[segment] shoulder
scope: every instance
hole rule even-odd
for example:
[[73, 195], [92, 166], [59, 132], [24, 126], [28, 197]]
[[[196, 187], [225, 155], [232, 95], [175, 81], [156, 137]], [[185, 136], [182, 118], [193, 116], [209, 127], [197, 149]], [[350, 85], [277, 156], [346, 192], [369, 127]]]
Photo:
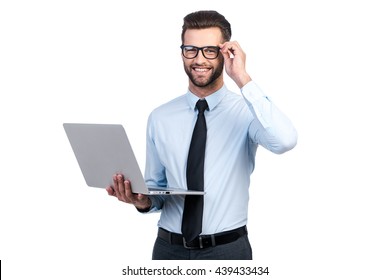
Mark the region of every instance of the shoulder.
[[165, 118], [182, 110], [188, 107], [188, 104], [185, 93], [184, 95], [179, 96], [165, 103], [160, 105], [151, 111], [150, 116], [149, 114], [149, 119], [160, 119]]
[[226, 90], [224, 97], [222, 100], [222, 103], [223, 105], [231, 108], [232, 107], [236, 107], [236, 106], [240, 107], [244, 107], [246, 106], [244, 96], [240, 93], [229, 90]]

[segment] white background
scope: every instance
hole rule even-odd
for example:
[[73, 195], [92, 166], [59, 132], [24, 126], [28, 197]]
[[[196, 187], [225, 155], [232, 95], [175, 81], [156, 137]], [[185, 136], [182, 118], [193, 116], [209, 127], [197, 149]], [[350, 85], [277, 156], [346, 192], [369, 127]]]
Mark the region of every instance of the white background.
[[[389, 279], [390, 247], [389, 161], [390, 149], [388, 96], [390, 92], [390, 9], [386, 2], [377, 0], [363, 1], [332, 0], [328, 1], [182, 1], [178, 3], [166, 1], [83, 1], [0, 1], [0, 8], [0, 151], [1, 175], [0, 198], [0, 255], [4, 279], [126, 279], [121, 274], [123, 268], [143, 265], [151, 268], [178, 264], [150, 261], [158, 214], [140, 215], [132, 207], [107, 196], [104, 190], [90, 188], [86, 186], [62, 127], [62, 122], [86, 122], [123, 123], [143, 168], [145, 155], [145, 133], [147, 116], [154, 107], [186, 92], [188, 82], [183, 70], [179, 49], [182, 19], [187, 13], [201, 9], [216, 9], [232, 23], [233, 36], [247, 53], [247, 69], [252, 77], [281, 109], [291, 118], [299, 133], [298, 146], [284, 155], [276, 155], [259, 148], [256, 169], [252, 177], [248, 227], [255, 260], [245, 265], [270, 267], [269, 279]], [[215, 268], [219, 265], [236, 265], [240, 262], [196, 262], [182, 266]], [[226, 78], [229, 87], [236, 92], [236, 86]], [[211, 276], [197, 279], [218, 279]]]

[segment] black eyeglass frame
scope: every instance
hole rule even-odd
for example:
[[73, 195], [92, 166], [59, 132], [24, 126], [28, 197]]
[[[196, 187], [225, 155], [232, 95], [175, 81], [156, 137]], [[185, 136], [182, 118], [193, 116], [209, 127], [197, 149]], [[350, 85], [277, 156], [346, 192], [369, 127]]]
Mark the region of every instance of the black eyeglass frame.
[[[210, 46], [198, 47], [191, 45], [181, 45], [180, 47], [182, 51], [182, 55], [186, 58], [189, 59], [193, 59], [197, 57], [199, 53], [199, 50], [201, 50], [202, 54], [205, 58], [210, 60], [215, 59], [218, 57], [220, 52], [221, 48], [216, 46]], [[214, 58], [210, 58], [206, 56], [205, 57], [204, 49], [206, 49], [209, 48], [216, 50], [217, 52], [216, 56]], [[190, 47], [196, 49], [197, 51], [195, 55], [196, 56], [191, 57], [187, 57], [184, 53], [185, 48], [187, 48]]]

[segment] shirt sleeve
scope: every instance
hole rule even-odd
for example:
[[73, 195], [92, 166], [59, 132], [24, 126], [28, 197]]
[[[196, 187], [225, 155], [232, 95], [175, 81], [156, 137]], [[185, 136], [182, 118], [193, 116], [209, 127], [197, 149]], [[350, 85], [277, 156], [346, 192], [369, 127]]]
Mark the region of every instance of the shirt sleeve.
[[[146, 185], [153, 187], [157, 186], [160, 187], [166, 187], [167, 183], [166, 181], [165, 170], [164, 166], [161, 164], [155, 145], [154, 141], [155, 129], [153, 119], [153, 113], [149, 117], [147, 125], [146, 146], [146, 158], [145, 177], [145, 181]], [[152, 203], [150, 210], [146, 213], [155, 212], [161, 210], [164, 204], [165, 196], [155, 195], [149, 196]]]
[[241, 88], [241, 92], [248, 106], [254, 117], [254, 119], [249, 128], [249, 136], [252, 141], [277, 154], [281, 154], [294, 148], [297, 142], [297, 133], [295, 128], [289, 118], [282, 112], [273, 103], [263, 92], [255, 82], [251, 81]]

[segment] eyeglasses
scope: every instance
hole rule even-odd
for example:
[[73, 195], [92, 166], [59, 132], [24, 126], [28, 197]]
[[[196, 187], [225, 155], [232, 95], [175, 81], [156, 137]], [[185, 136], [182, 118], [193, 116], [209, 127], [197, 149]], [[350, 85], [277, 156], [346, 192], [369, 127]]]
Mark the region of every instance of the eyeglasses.
[[213, 59], [217, 58], [219, 54], [220, 48], [216, 46], [211, 46], [199, 47], [188, 45], [181, 45], [182, 53], [183, 56], [188, 59], [192, 59], [198, 56], [199, 50], [201, 50], [203, 55], [206, 59]]

